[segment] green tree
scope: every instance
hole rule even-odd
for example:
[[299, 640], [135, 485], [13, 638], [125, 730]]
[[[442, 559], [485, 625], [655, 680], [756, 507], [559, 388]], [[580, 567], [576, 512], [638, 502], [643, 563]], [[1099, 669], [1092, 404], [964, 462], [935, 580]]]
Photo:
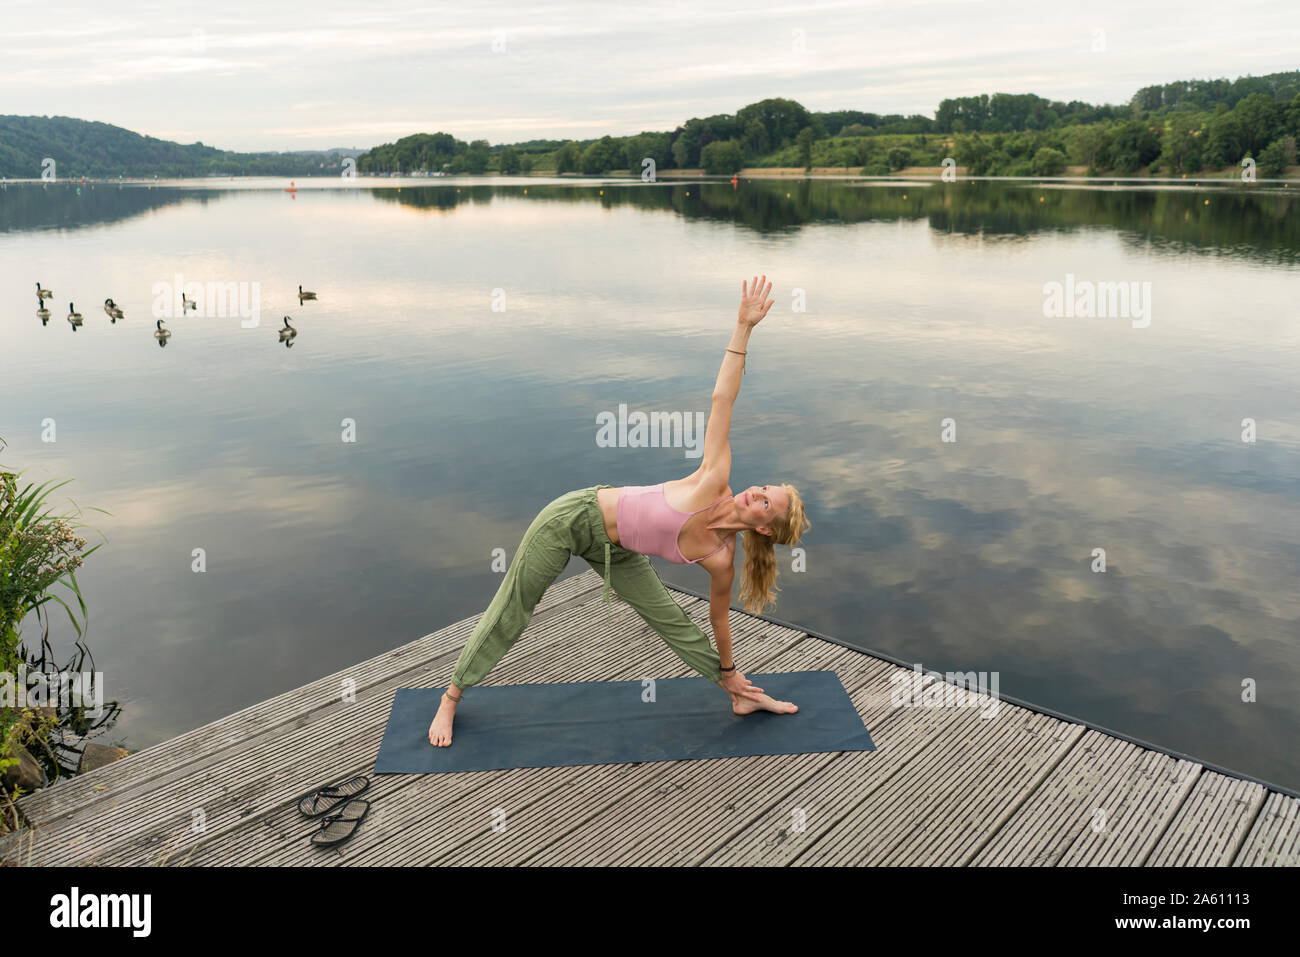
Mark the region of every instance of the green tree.
[[1108, 139], [1105, 122], [1075, 126], [1069, 130], [1065, 137], [1068, 156], [1077, 164], [1090, 168], [1096, 168], [1098, 155], [1108, 144]]
[[578, 171], [582, 151], [575, 141], [570, 141], [555, 152], [556, 172], [558, 174]]
[[1258, 155], [1269, 144], [1282, 134], [1285, 111], [1284, 107], [1275, 101], [1271, 95], [1264, 93], [1252, 93], [1238, 103], [1232, 112], [1236, 116], [1242, 135], [1242, 148], [1253, 155]]
[[955, 135], [954, 156], [960, 166], [965, 167], [968, 175], [975, 176], [990, 175], [993, 146], [989, 139], [975, 133], [968, 135]]
[[1221, 108], [1207, 123], [1206, 145], [1203, 156], [1207, 164], [1212, 167], [1220, 167], [1238, 164], [1245, 152], [1244, 139], [1238, 116], [1225, 108]]
[[911, 151], [905, 147], [894, 147], [889, 150], [887, 154], [887, 161], [889, 166], [895, 170], [900, 170], [911, 164], [912, 156]]
[[812, 146], [815, 136], [815, 131], [810, 127], [805, 127], [798, 132], [795, 138], [795, 143], [797, 147], [799, 163], [806, 170], [811, 170], [812, 154]]
[[582, 172], [589, 175], [603, 175], [618, 167], [625, 159], [624, 155], [617, 142], [607, 134], [591, 144], [582, 152], [580, 162]]
[[513, 147], [507, 146], [502, 149], [499, 155], [499, 169], [502, 174], [507, 175], [519, 174], [521, 161], [519, 152]]
[[470, 142], [468, 151], [464, 155], [464, 170], [472, 174], [480, 175], [486, 171], [489, 164], [490, 157], [488, 140], [481, 139]]
[[771, 98], [743, 107], [735, 115], [739, 125], [736, 138], [748, 137], [750, 122], [759, 121], [767, 137], [768, 145], [764, 151], [783, 147], [795, 142], [800, 131], [813, 123], [814, 119], [808, 110], [796, 101], [782, 98]]
[[1067, 156], [1059, 150], [1049, 147], [1045, 147], [1038, 150], [1033, 156], [1030, 166], [1033, 175], [1044, 176], [1053, 176], [1060, 175], [1065, 170], [1067, 163]]
[[644, 167], [644, 160], [648, 157], [653, 160], [656, 170], [669, 168], [672, 162], [672, 155], [670, 135], [666, 133], [643, 132], [625, 139], [624, 147], [624, 163], [631, 174], [639, 177]]
[[1259, 153], [1257, 164], [1260, 173], [1267, 177], [1281, 177], [1289, 164], [1282, 137], [1270, 144]]
[[1160, 142], [1156, 135], [1149, 127], [1145, 121], [1134, 119], [1120, 125], [1115, 131], [1110, 146], [1110, 166], [1121, 174], [1130, 174], [1149, 164], [1160, 155]]
[[1161, 152], [1159, 159], [1162, 166], [1173, 173], [1195, 172], [1188, 169], [1189, 162], [1195, 154], [1197, 161], [1191, 165], [1199, 167], [1199, 146], [1197, 133], [1201, 124], [1195, 115], [1187, 112], [1175, 112], [1170, 116], [1161, 139]]
[[1300, 93], [1297, 94], [1284, 109], [1284, 127], [1286, 132], [1293, 136], [1300, 137]]
[[744, 155], [740, 144], [737, 140], [713, 141], [703, 148], [701, 160], [706, 173], [712, 175], [722, 175], [738, 172], [744, 165]]
[[743, 141], [743, 145], [747, 155], [757, 157], [769, 152], [771, 146], [768, 131], [761, 120], [755, 118], [746, 122]]

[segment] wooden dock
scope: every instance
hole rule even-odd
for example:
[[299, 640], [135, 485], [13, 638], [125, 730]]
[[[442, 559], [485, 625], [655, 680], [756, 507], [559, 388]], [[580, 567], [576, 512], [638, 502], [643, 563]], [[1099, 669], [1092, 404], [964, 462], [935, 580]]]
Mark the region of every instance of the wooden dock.
[[[1001, 698], [993, 718], [981, 707], [892, 707], [890, 676], [911, 668], [733, 609], [730, 621], [737, 658], [747, 673], [834, 669], [858, 709], [879, 750], [649, 763], [413, 775], [373, 775], [372, 770], [396, 688], [444, 686], [477, 616], [20, 800], [19, 806], [34, 826], [0, 842], [0, 859], [32, 865], [449, 865], [1294, 865], [1300, 862], [1300, 798], [1283, 791]], [[618, 599], [607, 623], [600, 600], [602, 579], [590, 571], [558, 582], [547, 592], [526, 632], [483, 684], [636, 679], [695, 675], [629, 607]], [[371, 812], [356, 834], [337, 849], [319, 850], [307, 841], [319, 823], [299, 816], [295, 800], [312, 788], [369, 773]], [[674, 588], [673, 596], [708, 633], [708, 602]]]

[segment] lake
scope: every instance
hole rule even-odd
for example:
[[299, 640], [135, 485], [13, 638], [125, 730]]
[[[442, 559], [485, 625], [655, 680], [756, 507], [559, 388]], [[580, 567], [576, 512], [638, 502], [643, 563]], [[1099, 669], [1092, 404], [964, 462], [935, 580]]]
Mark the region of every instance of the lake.
[[[732, 488], [789, 481], [807, 504], [806, 570], [794, 572], [783, 548], [780, 600], [769, 614], [936, 671], [998, 671], [1003, 693], [1290, 788], [1300, 788], [1300, 518], [1300, 315], [1300, 218], [1294, 189], [959, 182], [546, 180], [493, 178], [340, 185], [338, 181], [180, 184], [6, 184], [0, 202], [0, 461], [34, 481], [74, 478], [54, 499], [103, 508], [87, 538], [105, 543], [78, 575], [90, 613], [86, 644], [122, 712], [101, 740], [143, 748], [482, 612], [498, 586], [493, 549], [512, 555], [532, 516], [561, 492], [595, 484], [651, 484], [688, 475], [699, 463], [686, 443], [644, 448], [598, 442], [598, 418], [637, 411], [706, 415], [745, 277], [766, 272], [777, 303], [753, 335], [732, 429]], [[202, 284], [202, 314], [172, 315], [165, 348], [154, 337], [156, 319], [191, 282]], [[665, 582], [704, 591], [704, 571], [654, 560]], [[55, 616], [50, 640], [60, 658], [74, 651], [67, 619]], [[35, 316], [34, 282], [55, 290], [48, 326]], [[111, 296], [126, 315], [111, 325], [102, 305]], [[65, 318], [70, 299], [85, 318], [75, 332]], [[278, 334], [286, 314], [297, 331], [287, 347]], [[299, 283], [320, 297], [300, 306]]]

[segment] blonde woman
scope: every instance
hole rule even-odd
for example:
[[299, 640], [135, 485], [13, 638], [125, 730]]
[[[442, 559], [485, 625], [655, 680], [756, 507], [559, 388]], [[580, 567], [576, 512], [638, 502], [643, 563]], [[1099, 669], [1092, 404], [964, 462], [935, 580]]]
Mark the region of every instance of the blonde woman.
[[[611, 585], [668, 644], [682, 660], [728, 693], [734, 714], [743, 715], [760, 709], [780, 713], [796, 713], [795, 704], [770, 698], [734, 665], [728, 616], [735, 576], [736, 534], [743, 533], [744, 556], [739, 595], [748, 611], [759, 614], [775, 601], [777, 569], [773, 544], [796, 545], [809, 526], [799, 494], [790, 484], [754, 485], [735, 493], [730, 486], [731, 456], [729, 438], [732, 410], [739, 391], [749, 337], [775, 301], [765, 299], [772, 287], [765, 276], [743, 283], [738, 319], [715, 383], [700, 467], [688, 477], [651, 486], [594, 486], [569, 492], [547, 504], [528, 528], [497, 593], [463, 649], [427, 737], [434, 746], [450, 746], [455, 711], [464, 689], [480, 682], [513, 645], [528, 624], [536, 604], [576, 553], [604, 575], [603, 601], [608, 602]], [[709, 573], [710, 620], [717, 648], [670, 595], [648, 559], [653, 554], [677, 564], [697, 564]]]

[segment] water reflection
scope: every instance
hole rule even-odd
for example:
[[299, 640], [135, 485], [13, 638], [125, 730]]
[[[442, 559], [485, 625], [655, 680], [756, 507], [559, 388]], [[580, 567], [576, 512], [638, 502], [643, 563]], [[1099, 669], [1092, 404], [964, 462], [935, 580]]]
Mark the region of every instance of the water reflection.
[[[650, 484], [694, 470], [682, 449], [597, 447], [596, 415], [619, 407], [705, 412], [743, 273], [756, 263], [780, 281], [782, 300], [753, 338], [732, 434], [734, 485], [789, 480], [802, 491], [810, 517], [807, 573], [792, 574], [785, 549], [778, 616], [941, 670], [999, 670], [1004, 692], [1284, 784], [1300, 785], [1300, 759], [1287, 744], [1300, 730], [1297, 576], [1300, 572], [1300, 399], [1294, 387], [1300, 343], [1291, 309], [1300, 241], [1288, 191], [1062, 189], [985, 183], [857, 185], [801, 182], [461, 185], [395, 189], [268, 191], [133, 189], [151, 205], [115, 213], [100, 193], [132, 202], [132, 188], [60, 196], [60, 231], [37, 199], [20, 205], [34, 225], [0, 234], [0, 349], [13, 356], [0, 379], [0, 430], [37, 474], [76, 476], [80, 493], [111, 510], [110, 562], [89, 570], [82, 584], [100, 630], [96, 651], [118, 670], [123, 729], [144, 745], [192, 728], [482, 611], [497, 587], [492, 549], [512, 554], [529, 520], [557, 493], [597, 483]], [[1152, 282], [1155, 308], [1149, 329], [1103, 318], [1046, 319], [1042, 285], [1065, 276]], [[198, 281], [260, 283], [263, 326], [187, 308], [164, 321], [153, 314], [154, 284], [180, 274]], [[121, 304], [120, 333], [92, 316], [74, 340], [44, 331], [27, 313], [35, 275], [76, 300]], [[656, 562], [665, 580], [701, 589], [697, 571]], [[139, 347], [147, 327], [163, 347], [171, 324], [182, 342], [162, 355]], [[940, 442], [940, 421], [955, 418], [958, 442]], [[1242, 702], [1244, 679], [1259, 682], [1259, 702]], [[44, 419], [58, 423], [58, 442], [40, 440]], [[1257, 441], [1240, 440], [1244, 418], [1258, 422]], [[1108, 554], [1104, 575], [1090, 568], [1097, 547]], [[207, 571], [193, 572], [193, 549], [205, 549]]]
[[[444, 214], [463, 206], [483, 206], [504, 198], [527, 197], [532, 203], [595, 203], [607, 210], [671, 211], [688, 219], [723, 221], [769, 233], [814, 224], [925, 220], [937, 232], [1010, 238], [1065, 231], [1105, 229], [1173, 254], [1200, 252], [1294, 264], [1300, 248], [1300, 216], [1296, 215], [1297, 190], [1282, 187], [1209, 181], [1189, 188], [1161, 185], [1144, 188], [974, 181], [849, 183], [803, 179], [795, 181], [745, 180], [741, 189], [722, 182], [642, 184], [638, 181], [611, 181], [598, 186], [552, 183], [513, 186], [483, 185], [337, 189], [335, 193]], [[247, 191], [212, 187], [203, 189], [100, 184], [76, 194], [73, 184], [27, 185], [0, 189], [0, 231], [88, 227], [128, 219], [172, 205], [218, 203]]]
[[39, 647], [33, 650], [23, 647], [22, 659], [26, 674], [25, 699], [34, 708], [51, 708], [50, 721], [41, 723], [37, 736], [24, 745], [40, 767], [44, 786], [73, 776], [78, 772], [82, 753], [87, 743], [112, 729], [122, 710], [117, 700], [105, 700], [104, 676], [97, 669], [89, 649], [81, 640], [75, 641], [75, 651], [61, 668], [57, 665], [50, 642], [43, 639]]

